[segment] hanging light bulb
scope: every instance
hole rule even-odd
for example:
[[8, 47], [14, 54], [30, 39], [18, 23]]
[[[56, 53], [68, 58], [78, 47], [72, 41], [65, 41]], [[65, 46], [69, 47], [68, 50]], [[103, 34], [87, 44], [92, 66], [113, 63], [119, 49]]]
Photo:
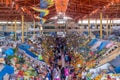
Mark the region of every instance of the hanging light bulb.
[[21, 7], [22, 11], [24, 12], [25, 11], [23, 7]]

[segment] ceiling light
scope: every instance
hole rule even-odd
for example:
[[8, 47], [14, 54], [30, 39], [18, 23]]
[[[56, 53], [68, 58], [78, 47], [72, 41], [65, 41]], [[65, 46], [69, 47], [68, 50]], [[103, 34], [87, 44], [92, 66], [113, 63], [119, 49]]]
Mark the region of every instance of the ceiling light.
[[[119, 24], [120, 20], [115, 19], [111, 21], [114, 23], [115, 24]], [[86, 19], [87, 20], [82, 20], [82, 24], [88, 24], [88, 20]], [[105, 18], [103, 21], [102, 19], [102, 24], [107, 24], [107, 20]], [[95, 24], [96, 20], [90, 20], [90, 24]], [[100, 24], [100, 20], [97, 20], [97, 24]], [[77, 23], [81, 24], [81, 20]], [[108, 25], [110, 22], [110, 20], [108, 20]]]
[[8, 22], [0, 22], [0, 23], [5, 24]]
[[22, 11], [24, 12], [25, 11], [23, 7], [21, 7]]
[[67, 21], [60, 20], [56, 22], [59, 24], [63, 24]]
[[[0, 22], [0, 24], [14, 24], [15, 22]], [[17, 24], [21, 24], [21, 22], [16, 22], [16, 25]]]

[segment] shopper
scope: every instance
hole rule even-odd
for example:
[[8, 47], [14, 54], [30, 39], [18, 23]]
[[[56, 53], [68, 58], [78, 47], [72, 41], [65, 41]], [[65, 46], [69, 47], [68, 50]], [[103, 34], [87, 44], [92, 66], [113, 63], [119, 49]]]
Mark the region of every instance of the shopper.
[[83, 70], [82, 73], [82, 80], [86, 80], [86, 76], [87, 74], [86, 70]]
[[45, 78], [47, 80], [52, 80], [51, 77], [51, 75], [50, 70], [47, 70], [47, 74]]
[[54, 79], [52, 80], [60, 80], [60, 71], [59, 67], [55, 68], [54, 67], [53, 73], [53, 77]]
[[68, 80], [69, 74], [69, 68], [66, 66], [64, 70], [65, 76], [65, 80]]
[[61, 80], [65, 80], [65, 76], [64, 69], [66, 68], [62, 67], [61, 70]]

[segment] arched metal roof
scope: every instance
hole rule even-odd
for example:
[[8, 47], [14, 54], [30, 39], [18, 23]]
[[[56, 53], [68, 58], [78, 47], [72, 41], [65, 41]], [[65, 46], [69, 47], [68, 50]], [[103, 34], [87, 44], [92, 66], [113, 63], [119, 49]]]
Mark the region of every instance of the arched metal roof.
[[[99, 18], [99, 13], [102, 12], [103, 14], [103, 18], [106, 18], [107, 14], [109, 18], [120, 18], [120, 0], [69, 0], [67, 7], [67, 9], [65, 13], [66, 15], [67, 16], [72, 18], [76, 21], [90, 17], [91, 18]], [[41, 0], [7, 0], [10, 2], [6, 4], [6, 0], [0, 0], [0, 21], [9, 20], [7, 21], [12, 21], [16, 19], [16, 20], [20, 21], [21, 19], [21, 14], [24, 14], [25, 18], [25, 21], [33, 21], [34, 17], [34, 15], [39, 15], [39, 13], [34, 11], [29, 7], [34, 6], [38, 7], [40, 6], [39, 1]], [[48, 8], [50, 11], [49, 15], [48, 15], [43, 18], [46, 18], [48, 20], [52, 17], [56, 16], [57, 14], [55, 5], [51, 6], [53, 7]], [[37, 19], [36, 21], [38, 21]]]

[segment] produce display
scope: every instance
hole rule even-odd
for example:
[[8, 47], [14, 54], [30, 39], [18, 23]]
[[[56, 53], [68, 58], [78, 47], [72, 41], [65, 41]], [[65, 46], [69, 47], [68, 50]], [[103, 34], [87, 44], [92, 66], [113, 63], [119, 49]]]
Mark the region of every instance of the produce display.
[[[96, 65], [98, 65], [100, 60], [105, 57], [104, 54], [113, 48], [113, 45], [114, 47], [116, 43], [112, 41], [96, 39], [97, 38], [92, 39], [84, 34], [76, 33], [70, 33], [64, 38], [58, 38], [54, 38], [51, 36], [43, 36], [42, 38], [38, 37], [34, 37], [27, 40], [26, 43], [22, 44], [19, 43], [21, 42], [16, 42], [16, 44], [12, 43], [14, 42], [10, 42], [4, 46], [7, 46], [2, 48], [2, 53], [3, 53], [1, 61], [5, 64], [9, 65], [14, 68], [14, 75], [9, 75], [12, 76], [17, 76], [11, 78], [22, 79], [30, 79], [34, 80], [35, 79], [39, 80], [40, 79], [44, 79], [48, 73], [48, 71], [52, 69], [52, 66], [56, 66], [57, 63], [60, 66], [67, 66], [71, 68], [71, 66], [72, 66], [74, 70], [74, 78], [75, 76], [78, 78], [82, 78], [84, 72], [86, 75], [86, 79], [91, 80], [95, 79], [96, 80], [107, 80], [109, 79], [114, 80], [115, 78], [119, 80], [119, 76], [115, 76], [115, 74], [112, 75], [108, 74], [109, 69], [106, 70], [108, 71], [101, 71], [97, 73], [97, 74], [93, 72], [89, 72], [90, 69], [92, 69], [96, 68]], [[63, 47], [61, 42], [57, 42], [56, 40], [63, 41], [65, 46]], [[117, 69], [119, 72], [119, 67], [115, 68], [114, 67], [115, 73]], [[60, 51], [58, 45], [62, 48]], [[61, 56], [60, 57], [60, 53], [65, 54]], [[69, 75], [69, 77], [70, 79], [73, 75]], [[60, 61], [59, 57], [60, 58], [63, 57]], [[118, 72], [116, 75], [117, 75], [120, 73]], [[118, 48], [117, 46], [115, 49]], [[71, 60], [70, 61], [70, 62], [67, 61]], [[56, 60], [57, 58], [57, 62]], [[104, 76], [103, 74], [104, 72]]]

